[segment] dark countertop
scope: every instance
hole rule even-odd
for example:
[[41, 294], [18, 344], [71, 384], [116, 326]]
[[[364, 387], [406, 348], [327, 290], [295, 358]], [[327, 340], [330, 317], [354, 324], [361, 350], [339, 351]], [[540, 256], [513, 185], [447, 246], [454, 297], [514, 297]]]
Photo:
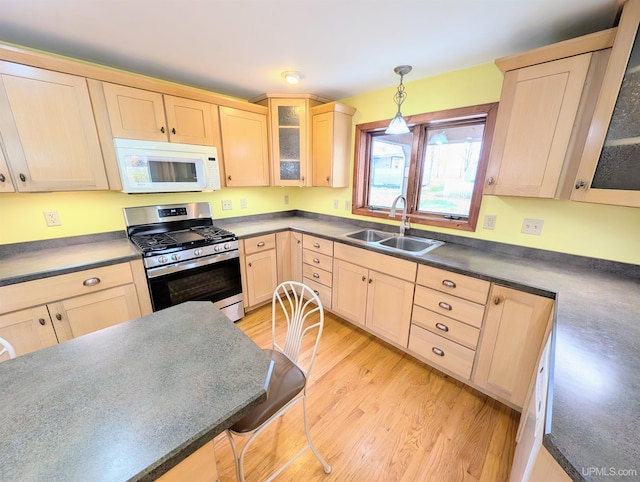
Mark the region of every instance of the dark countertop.
[[2, 409], [0, 428], [0, 476], [1, 480], [41, 481], [45, 480], [88, 481], [154, 480], [213, 438], [263, 400], [270, 361], [263, 351], [209, 302], [189, 302], [0, 363], [0, 405]]
[[[602, 263], [598, 260], [548, 252], [545, 259], [527, 257], [527, 247], [516, 253], [501, 246], [488, 250], [444, 240], [448, 243], [420, 257], [379, 251], [422, 263], [474, 276], [507, 286], [556, 299], [555, 357], [549, 403], [547, 427], [544, 444], [574, 480], [601, 481], [612, 480], [609, 469], [640, 471], [640, 319], [640, 281], [636, 265], [616, 264], [614, 272], [598, 269]], [[340, 218], [294, 216], [215, 220], [217, 224], [234, 232], [241, 238], [290, 229], [369, 249], [373, 248], [343, 236], [364, 226], [358, 221]], [[376, 225], [375, 228], [398, 232], [394, 226]], [[3, 282], [3, 271], [0, 267], [0, 286]], [[424, 234], [413, 230], [410, 234]], [[437, 233], [426, 233], [438, 238]]]

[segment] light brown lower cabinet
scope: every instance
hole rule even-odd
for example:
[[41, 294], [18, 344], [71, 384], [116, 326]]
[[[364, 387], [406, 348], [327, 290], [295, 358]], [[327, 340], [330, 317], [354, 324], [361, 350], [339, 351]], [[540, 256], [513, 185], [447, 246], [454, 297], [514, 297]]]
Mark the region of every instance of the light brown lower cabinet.
[[18, 356], [110, 326], [151, 313], [151, 305], [141, 260], [128, 262], [0, 287], [0, 335], [11, 343]]
[[193, 482], [214, 482], [218, 480], [218, 475], [215, 456], [214, 443], [209, 442], [195, 452], [156, 480], [159, 482], [182, 482], [186, 481]]
[[278, 269], [276, 249], [276, 238], [275, 234], [269, 234], [267, 235], [254, 237], [243, 240], [241, 255], [241, 272], [243, 280], [243, 291], [245, 295], [245, 307], [250, 308], [271, 300], [274, 291], [278, 283]]
[[490, 294], [480, 344], [476, 354], [476, 364], [472, 381], [479, 387], [519, 408], [523, 407], [531, 379], [534, 374], [537, 359], [552, 312], [554, 300], [548, 298], [493, 284]]

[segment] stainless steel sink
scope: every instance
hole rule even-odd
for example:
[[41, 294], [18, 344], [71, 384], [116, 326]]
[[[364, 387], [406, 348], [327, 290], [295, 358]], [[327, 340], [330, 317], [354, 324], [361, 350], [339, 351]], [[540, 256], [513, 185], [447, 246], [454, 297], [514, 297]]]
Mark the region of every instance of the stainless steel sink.
[[380, 241], [379, 244], [386, 247], [396, 249], [396, 250], [409, 252], [413, 254], [423, 254], [445, 243], [444, 242], [429, 239], [403, 236], [401, 237], [396, 237]]
[[376, 242], [397, 236], [395, 234], [387, 232], [370, 229], [364, 229], [345, 235], [349, 238], [362, 241], [369, 242]]

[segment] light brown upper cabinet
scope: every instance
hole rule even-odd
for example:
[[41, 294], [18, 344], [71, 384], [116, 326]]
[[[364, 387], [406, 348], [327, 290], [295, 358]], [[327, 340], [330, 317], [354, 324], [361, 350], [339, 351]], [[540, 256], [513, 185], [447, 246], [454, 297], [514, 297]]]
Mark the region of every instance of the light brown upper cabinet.
[[485, 184], [485, 194], [547, 198], [569, 198], [594, 109], [614, 35], [613, 29], [544, 47], [515, 56], [497, 60], [497, 64], [505, 74]]
[[226, 187], [249, 186], [270, 186], [270, 174], [267, 131], [267, 115], [228, 107], [220, 106], [219, 110], [222, 141], [222, 155], [225, 174], [225, 183]]
[[179, 143], [213, 146], [215, 142], [215, 131], [218, 127], [217, 120], [216, 106], [208, 103], [115, 84], [104, 83], [103, 88], [113, 137], [157, 141], [167, 141]]
[[571, 197], [571, 200], [640, 207], [640, 164], [638, 160], [640, 153], [640, 105], [637, 100], [640, 89], [640, 37], [637, 32], [640, 19], [640, 0], [629, 0], [624, 6], [611, 54], [590, 126], [586, 144], [580, 162]]
[[6, 156], [6, 161], [11, 172], [16, 190], [22, 192], [86, 190], [108, 190], [108, 184], [86, 80], [85, 78], [8, 62], [0, 61], [0, 132]]
[[331, 102], [311, 108], [312, 122], [312, 185], [320, 187], [349, 187], [349, 172], [351, 152], [352, 120], [355, 109], [349, 106], [335, 102]]

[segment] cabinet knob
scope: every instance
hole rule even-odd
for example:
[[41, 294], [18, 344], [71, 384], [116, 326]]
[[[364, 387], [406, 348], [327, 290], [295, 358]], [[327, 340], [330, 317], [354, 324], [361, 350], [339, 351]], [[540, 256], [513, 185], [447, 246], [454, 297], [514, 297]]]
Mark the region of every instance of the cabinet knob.
[[175, 127], [171, 129], [171, 133], [175, 135], [176, 134], [176, 130]]
[[493, 301], [495, 305], [499, 305], [503, 300], [502, 296], [495, 296]]
[[0, 173], [0, 182], [5, 182], [6, 178], [5, 178], [4, 174]]
[[160, 129], [161, 133], [165, 134], [163, 133], [165, 133], [165, 129], [163, 125]]
[[432, 347], [432, 352], [438, 356], [443, 357], [445, 356], [445, 354], [443, 350], [439, 348], [435, 347]]
[[313, 262], [317, 264], [321, 263], [319, 262], [321, 261], [317, 258], [313, 258]]
[[327, 176], [326, 179], [327, 182], [330, 182], [330, 176]]
[[55, 318], [59, 321], [63, 320], [62, 319], [62, 315], [59, 313], [58, 312], [55, 316]]
[[373, 280], [372, 278], [369, 278], [368, 283], [371, 284], [372, 284]]
[[435, 324], [436, 328], [444, 332], [448, 332], [449, 330], [448, 326], [442, 323], [439, 323], [439, 322]]
[[19, 177], [22, 182], [25, 182], [26, 181], [26, 177], [22, 172], [21, 174], [20, 172]]
[[456, 283], [450, 280], [446, 280], [446, 279], [442, 281], [442, 284], [447, 287], [452, 288], [456, 288]]
[[366, 281], [367, 277], [366, 279], [366, 276], [362, 276], [362, 280], [363, 282]]
[[493, 185], [495, 181], [494, 178], [495, 177], [490, 176], [487, 180], [487, 185]]
[[320, 244], [316, 242], [316, 243], [313, 244], [313, 247], [318, 248], [320, 248]]
[[317, 279], [321, 276], [317, 273], [313, 273], [313, 277]]
[[40, 325], [44, 326], [46, 322], [44, 318], [41, 318], [37, 321], [41, 324]]
[[452, 310], [452, 306], [450, 304], [440, 301], [438, 304], [439, 307], [445, 310], [450, 311]]
[[301, 181], [304, 182], [305, 181], [305, 177], [303, 176], [301, 176]]
[[319, 295], [319, 291], [317, 290], [313, 290], [313, 292], [317, 295]]
[[263, 247], [265, 246], [265, 242], [262, 241], [257, 243], [257, 247]]
[[95, 286], [101, 282], [100, 278], [96, 277], [91, 277], [93, 278], [89, 278], [83, 281], [83, 285], [87, 287], [90, 287]]
[[575, 189], [577, 190], [585, 187], [586, 185], [585, 181], [581, 180], [578, 180], [575, 185]]
[[227, 178], [228, 181], [231, 181], [232, 179], [231, 175], [230, 174]]
[[252, 262], [248, 263], [248, 267], [252, 267], [252, 263], [250, 263]]

